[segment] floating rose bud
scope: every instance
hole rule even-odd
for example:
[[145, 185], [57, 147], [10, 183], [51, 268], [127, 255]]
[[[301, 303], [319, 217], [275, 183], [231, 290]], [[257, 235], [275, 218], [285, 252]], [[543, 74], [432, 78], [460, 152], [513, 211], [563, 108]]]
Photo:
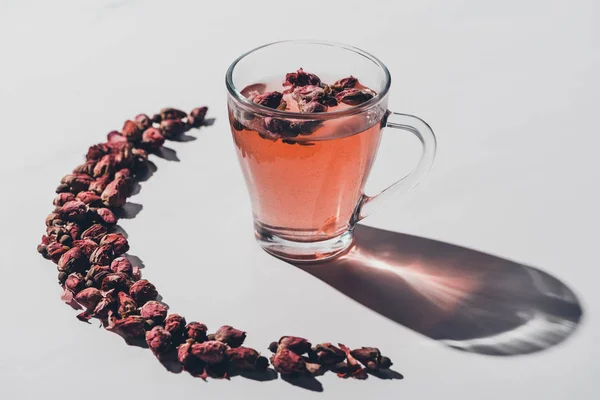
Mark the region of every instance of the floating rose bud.
[[207, 107], [197, 107], [199, 108], [194, 108], [189, 114], [187, 118], [188, 122], [191, 126], [196, 128], [201, 127], [205, 119], [208, 109]]
[[198, 322], [191, 322], [186, 325], [185, 330], [185, 334], [187, 338], [195, 340], [197, 342], [204, 342], [207, 338], [207, 329], [206, 325]]
[[362, 90], [352, 88], [350, 89], [346, 89], [336, 94], [335, 98], [340, 102], [353, 106], [361, 104], [373, 98], [373, 94], [369, 92]]
[[117, 222], [117, 218], [111, 210], [107, 208], [97, 208], [96, 213], [104, 223], [109, 224], [109, 225], [114, 224]]
[[165, 138], [162, 134], [160, 130], [156, 128], [151, 127], [143, 132], [142, 141], [142, 145], [150, 150], [156, 150], [160, 148], [165, 142]]
[[82, 240], [83, 239], [89, 239], [93, 240], [97, 242], [105, 235], [107, 234], [108, 230], [105, 225], [99, 224], [94, 224], [83, 232], [81, 235]]
[[231, 347], [238, 347], [242, 345], [246, 337], [246, 332], [239, 330], [227, 325], [221, 327], [216, 331], [215, 336], [215, 340], [219, 341], [228, 345]]
[[339, 90], [339, 91], [350, 88], [354, 88], [358, 82], [358, 81], [355, 77], [351, 76], [344, 78], [337, 81], [331, 87], [335, 89], [333, 90]]
[[255, 95], [252, 99], [254, 103], [262, 105], [269, 108], [276, 109], [280, 104], [283, 96], [282, 93], [275, 91], [269, 92], [262, 94]]
[[154, 300], [150, 300], [145, 303], [141, 308], [140, 315], [146, 319], [150, 319], [158, 323], [162, 323], [165, 319], [167, 314], [167, 306], [159, 302]]
[[118, 233], [111, 233], [104, 235], [100, 241], [100, 245], [108, 245], [112, 246], [113, 251], [116, 256], [126, 253], [129, 249], [129, 245], [127, 239], [122, 234]]
[[172, 120], [185, 118], [187, 115], [186, 113], [178, 109], [172, 108], [163, 108], [160, 112], [161, 121], [168, 120]]
[[128, 120], [124, 123], [123, 129], [122, 127], [121, 134], [130, 142], [135, 142], [140, 140], [141, 138], [142, 132], [134, 121]]
[[316, 101], [312, 101], [308, 103], [301, 106], [301, 110], [302, 112], [311, 113], [317, 113], [326, 112], [328, 108], [328, 107]]
[[288, 336], [283, 336], [279, 341], [278, 345], [278, 349], [285, 348], [290, 350], [297, 354], [301, 355], [311, 350], [311, 344], [305, 339], [300, 337]]
[[159, 356], [165, 353], [170, 350], [172, 345], [171, 338], [171, 334], [162, 327], [160, 326], [155, 326], [149, 331], [145, 333], [146, 342], [151, 350], [155, 355]]
[[340, 349], [330, 343], [317, 344], [313, 349], [319, 363], [326, 365], [332, 365], [344, 361], [346, 357], [346, 353]]
[[123, 318], [129, 315], [134, 314], [137, 310], [137, 305], [133, 299], [126, 293], [122, 291], [118, 293], [118, 314]]
[[107, 275], [102, 279], [101, 288], [104, 291], [114, 290], [117, 293], [122, 291], [124, 292], [128, 292], [131, 285], [127, 275], [122, 273], [116, 272], [118, 273], [112, 273]]
[[79, 200], [73, 200], [66, 203], [62, 206], [58, 212], [60, 219], [67, 221], [81, 221], [85, 220], [87, 213], [87, 205]]
[[89, 264], [88, 258], [79, 247], [74, 247], [63, 254], [60, 258], [58, 262], [58, 270], [64, 272], [68, 273], [77, 272], [83, 272], [88, 268]]
[[143, 279], [136, 282], [131, 286], [129, 290], [129, 294], [134, 300], [140, 306], [151, 300], [155, 300], [158, 294], [154, 285], [148, 281]]
[[[53, 201], [53, 205], [57, 206], [61, 206], [70, 201], [74, 200], [75, 196], [71, 193], [67, 192], [63, 193], [59, 193], [55, 198]], [[52, 215], [53, 214], [57, 216], [56, 212], [51, 214]]]
[[138, 114], [135, 118], [134, 120], [138, 128], [141, 132], [143, 132], [152, 126], [152, 122], [150, 118], [145, 114]]
[[304, 359], [299, 355], [293, 352], [288, 349], [280, 347], [275, 355], [271, 357], [271, 363], [276, 371], [282, 374], [286, 374], [301, 373], [306, 372], [306, 363]]
[[111, 245], [101, 245], [97, 248], [96, 248], [90, 256], [89, 260], [92, 265], [109, 265], [114, 257], [114, 253]]
[[223, 362], [226, 358], [226, 351], [228, 347], [224, 344], [218, 341], [209, 341], [201, 343], [196, 343], [192, 344], [190, 351], [192, 355], [201, 360], [209, 364], [215, 364]]
[[102, 292], [95, 288], [87, 288], [80, 291], [75, 297], [75, 301], [85, 307], [89, 309], [93, 309], [103, 297]]
[[320, 78], [314, 74], [304, 72], [301, 67], [298, 71], [291, 73], [287, 73], [285, 79], [284, 86], [298, 86], [315, 85], [319, 85], [321, 82]]
[[185, 329], [186, 323], [185, 318], [177, 314], [170, 314], [165, 320], [165, 328], [171, 335], [174, 343], [179, 343], [182, 341]]

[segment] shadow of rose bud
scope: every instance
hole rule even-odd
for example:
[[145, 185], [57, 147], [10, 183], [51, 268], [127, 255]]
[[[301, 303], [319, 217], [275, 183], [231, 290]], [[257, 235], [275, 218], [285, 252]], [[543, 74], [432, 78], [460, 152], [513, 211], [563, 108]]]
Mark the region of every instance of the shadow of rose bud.
[[76, 240], [72, 242], [73, 247], [77, 247], [81, 248], [82, 252], [89, 258], [93, 252], [98, 246], [98, 244], [90, 239], [79, 239], [81, 240]]
[[158, 293], [154, 285], [145, 279], [142, 279], [132, 284], [129, 290], [129, 294], [140, 307], [147, 302], [151, 300], [155, 300], [158, 295]]
[[167, 331], [171, 334], [173, 343], [178, 344], [183, 340], [184, 331], [185, 331], [186, 322], [185, 318], [177, 314], [171, 314], [167, 316], [164, 322], [164, 326]]
[[218, 341], [208, 341], [201, 343], [195, 343], [191, 345], [190, 351], [193, 356], [209, 364], [217, 364], [222, 362], [227, 359], [226, 351], [228, 347], [224, 344]]
[[116, 216], [115, 215], [110, 209], [106, 208], [97, 208], [96, 213], [101, 220], [105, 223], [110, 225], [115, 224], [116, 224], [117, 220]]
[[191, 126], [196, 128], [201, 127], [203, 123], [208, 110], [208, 108], [204, 106], [205, 107], [199, 107], [195, 108], [191, 111], [187, 117], [188, 122]]
[[67, 289], [74, 293], [76, 293], [83, 288], [84, 284], [84, 279], [81, 273], [71, 273], [66, 279], [64, 285]]
[[142, 139], [142, 146], [149, 150], [156, 150], [160, 148], [165, 142], [165, 138], [159, 129], [151, 127], [143, 132]]
[[92, 288], [86, 288], [77, 293], [75, 297], [75, 301], [84, 307], [90, 309], [94, 309], [98, 303], [103, 297], [102, 293], [99, 289], [91, 287]]
[[130, 142], [138, 142], [141, 138], [142, 132], [138, 126], [134, 121], [126, 120], [120, 133]]
[[89, 260], [92, 265], [109, 265], [114, 257], [114, 253], [111, 245], [101, 245], [94, 250], [90, 256]]
[[109, 314], [109, 323], [106, 329], [113, 332], [118, 334], [124, 338], [128, 342], [134, 339], [141, 338], [145, 336], [145, 331], [144, 327], [145, 321], [141, 316], [133, 315], [128, 316], [122, 319], [117, 319]]
[[87, 208], [86, 204], [81, 201], [76, 199], [68, 202], [63, 205], [58, 212], [60, 219], [67, 221], [85, 221], [87, 214]]
[[119, 292], [128, 292], [131, 285], [127, 275], [122, 273], [116, 272], [118, 273], [111, 273], [107, 275], [102, 279], [101, 290], [106, 291], [113, 290], [118, 293]]
[[145, 335], [146, 341], [149, 347], [156, 356], [162, 355], [171, 349], [172, 343], [171, 338], [171, 334], [162, 327], [160, 326], [155, 326], [149, 331], [147, 331]]
[[74, 247], [63, 254], [59, 259], [57, 267], [59, 271], [68, 273], [77, 272], [83, 272], [89, 267], [89, 263], [88, 258], [79, 247]]
[[215, 336], [215, 340], [219, 341], [228, 345], [231, 347], [238, 347], [242, 345], [246, 337], [246, 332], [239, 330], [227, 325], [221, 327], [216, 331]]
[[99, 195], [105, 190], [106, 186], [110, 183], [111, 179], [111, 177], [107, 175], [100, 177], [93, 181], [89, 186], [89, 190]]
[[[268, 361], [266, 358], [262, 357], [264, 360], [261, 360], [260, 365], [257, 366], [260, 355], [256, 350], [250, 348], [244, 347], [240, 347], [236, 348], [230, 348], [226, 350], [226, 354], [229, 361], [231, 367], [241, 370], [264, 370], [268, 365]], [[266, 360], [266, 366], [263, 364]]]
[[48, 244], [46, 248], [46, 252], [48, 256], [53, 262], [57, 263], [60, 259], [63, 254], [70, 250], [70, 248], [57, 242], [53, 242], [53, 243]]
[[108, 207], [118, 208], [123, 206], [126, 202], [129, 189], [126, 182], [121, 179], [115, 179], [108, 184], [102, 193], [101, 196], [103, 203]]
[[98, 242], [103, 236], [107, 234], [108, 230], [105, 225], [99, 224], [94, 224], [83, 232], [81, 235], [81, 239], [89, 239]]
[[68, 186], [72, 192], [77, 193], [88, 189], [90, 184], [93, 182], [93, 178], [85, 174], [75, 173], [77, 174], [71, 174], [67, 175], [62, 178], [61, 183]]
[[185, 337], [191, 339], [195, 340], [197, 342], [202, 342], [206, 341], [207, 337], [207, 325], [197, 322], [191, 322], [186, 325], [185, 330]]
[[119, 316], [123, 318], [129, 315], [136, 313], [137, 309], [137, 305], [133, 299], [125, 292], [118, 292], [118, 309], [117, 311]]
[[102, 298], [97, 304], [94, 309], [93, 316], [100, 319], [106, 319], [109, 317], [109, 313], [115, 310], [117, 306], [117, 302], [115, 297], [113, 295], [112, 290], [104, 293]]
[[79, 200], [88, 205], [93, 206], [101, 206], [102, 204], [101, 198], [95, 192], [91, 191], [82, 191], [84, 192], [79, 192], [76, 197]]
[[91, 176], [93, 175], [93, 171], [94, 167], [95, 166], [97, 161], [93, 160], [87, 160], [87, 161], [80, 165], [74, 168], [73, 171], [74, 174], [83, 174]]
[[168, 310], [166, 305], [158, 301], [154, 300], [150, 300], [145, 303], [141, 308], [140, 315], [146, 319], [150, 319], [157, 323], [163, 323], [167, 315]]
[[61, 206], [65, 204], [67, 202], [71, 201], [75, 199], [75, 197], [72, 193], [68, 192], [64, 192], [66, 193], [59, 193], [55, 198], [53, 201], [53, 205], [57, 206]]
[[299, 355], [301, 355], [311, 350], [311, 343], [305, 339], [300, 337], [288, 336], [284, 336], [279, 339], [278, 345], [278, 350], [284, 348], [289, 350]]
[[313, 349], [319, 363], [326, 365], [332, 365], [344, 361], [346, 357], [346, 353], [337, 347], [329, 343], [323, 343], [315, 346]]
[[116, 162], [114, 156], [111, 154], [107, 154], [100, 159], [97, 163], [94, 168], [93, 175], [96, 178], [106, 175], [111, 175], [114, 171]]
[[165, 138], [172, 138], [181, 134], [186, 131], [186, 124], [179, 119], [168, 119], [162, 121], [160, 125], [160, 129], [162, 133]]
[[118, 256], [125, 253], [129, 250], [129, 245], [127, 239], [122, 234], [118, 233], [111, 233], [104, 235], [100, 241], [100, 245], [108, 245], [112, 246], [114, 254]]
[[279, 347], [278, 351], [270, 359], [271, 363], [276, 371], [282, 374], [286, 374], [301, 373], [306, 372], [306, 363], [304, 359], [299, 355], [283, 347]]
[[133, 268], [131, 262], [126, 257], [122, 256], [114, 259], [110, 265], [111, 270], [114, 272], [118, 272], [126, 274], [127, 276], [131, 276], [133, 271]]
[[161, 121], [163, 120], [180, 119], [184, 118], [188, 115], [186, 113], [178, 109], [167, 107], [169, 108], [163, 108], [160, 112]]
[[151, 127], [152, 126], [152, 122], [148, 115], [144, 114], [138, 114], [134, 119], [134, 121], [139, 130], [142, 132]]

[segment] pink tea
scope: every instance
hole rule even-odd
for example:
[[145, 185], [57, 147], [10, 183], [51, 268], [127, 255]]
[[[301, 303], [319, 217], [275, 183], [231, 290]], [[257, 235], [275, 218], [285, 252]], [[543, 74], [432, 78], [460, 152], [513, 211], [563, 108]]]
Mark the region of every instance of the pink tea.
[[[311, 121], [255, 116], [245, 112], [237, 116], [230, 110], [231, 127], [238, 156], [250, 194], [257, 232], [266, 231], [286, 239], [295, 241], [324, 240], [338, 236], [349, 229], [357, 206], [360, 202], [364, 185], [369, 174], [380, 141], [381, 115], [375, 116], [368, 113], [359, 113], [338, 118]], [[350, 108], [367, 101], [376, 96], [375, 92], [363, 86], [353, 77], [342, 79], [330, 85], [325, 84], [315, 75], [300, 70], [295, 73], [287, 74], [286, 78], [248, 86], [240, 93], [255, 103], [281, 111], [307, 113], [330, 113]]]

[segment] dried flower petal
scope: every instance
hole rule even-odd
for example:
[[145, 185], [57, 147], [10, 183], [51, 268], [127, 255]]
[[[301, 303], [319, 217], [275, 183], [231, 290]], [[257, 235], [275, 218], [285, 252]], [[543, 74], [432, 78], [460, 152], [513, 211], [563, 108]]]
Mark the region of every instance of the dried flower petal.
[[71, 174], [67, 175], [62, 178], [61, 183], [67, 185], [72, 191], [77, 193], [81, 191], [87, 190], [89, 186], [92, 182], [93, 178], [85, 174], [75, 173], [77, 174]]
[[337, 81], [331, 87], [335, 90], [339, 90], [339, 91], [350, 88], [354, 88], [358, 82], [358, 81], [355, 77], [351, 76], [344, 78]]
[[319, 376], [324, 374], [325, 372], [325, 368], [323, 365], [316, 363], [306, 362], [306, 359], [305, 361], [306, 369], [310, 375], [315, 376]]
[[354, 357], [351, 353], [351, 350], [346, 346], [340, 343], [338, 343], [339, 348], [346, 353], [347, 361], [347, 369], [344, 373], [338, 372], [338, 376], [346, 378], [347, 377], [353, 377], [357, 379], [366, 379], [368, 376], [365, 370]]
[[338, 101], [353, 106], [358, 105], [367, 101], [373, 98], [373, 94], [367, 91], [352, 88], [350, 89], [345, 89], [334, 96]]
[[239, 330], [227, 325], [221, 327], [216, 331], [215, 336], [215, 340], [219, 341], [228, 345], [231, 347], [238, 347], [242, 345], [246, 337], [246, 332]]
[[138, 114], [135, 118], [134, 120], [139, 130], [142, 132], [146, 130], [152, 126], [152, 122], [148, 115], [144, 114]]
[[151, 300], [155, 300], [158, 294], [154, 285], [148, 281], [143, 279], [136, 282], [131, 286], [129, 290], [129, 294], [134, 300], [140, 306]]
[[154, 300], [150, 300], [145, 303], [142, 307], [140, 311], [140, 315], [146, 319], [150, 319], [158, 323], [162, 323], [165, 319], [167, 314], [167, 306], [159, 302]]
[[96, 161], [94, 160], [87, 160], [87, 161], [80, 165], [75, 168], [74, 167], [73, 173], [78, 174], [83, 174], [91, 176], [93, 175], [93, 170], [96, 163]]
[[183, 368], [191, 373], [198, 373], [203, 372], [206, 363], [195, 356], [191, 352], [192, 344], [195, 343], [191, 340], [185, 343], [184, 343], [178, 347], [178, 361], [182, 364]]
[[101, 242], [100, 240], [100, 245], [108, 245], [112, 246], [115, 255], [120, 255], [126, 253], [129, 249], [129, 245], [127, 239], [122, 234], [118, 233], [109, 233], [102, 237]]
[[127, 142], [127, 138], [117, 131], [112, 131], [107, 134], [107, 142], [111, 143], [116, 142]]
[[207, 338], [207, 329], [206, 325], [198, 322], [191, 322], [186, 325], [185, 329], [185, 333], [186, 337], [194, 340], [197, 342], [204, 342]]
[[262, 356], [263, 360], [259, 363], [260, 354], [255, 350], [250, 348], [244, 347], [239, 347], [237, 348], [230, 348], [226, 350], [226, 354], [229, 362], [232, 367], [236, 369], [243, 370], [264, 370], [268, 364], [268, 360]]
[[110, 291], [103, 293], [103, 297], [97, 304], [94, 309], [93, 314], [96, 318], [105, 319], [109, 317], [109, 312], [113, 312], [117, 305], [117, 302], [115, 298], [112, 293], [112, 289]]
[[98, 178], [92, 182], [89, 186], [89, 190], [99, 195], [100, 194], [105, 190], [106, 186], [110, 183], [111, 179], [110, 175], [106, 175]]
[[107, 207], [113, 207], [115, 208], [122, 207], [126, 202], [129, 189], [126, 182], [121, 179], [115, 179], [108, 184], [104, 190], [101, 195], [102, 200]]
[[170, 350], [172, 344], [171, 339], [171, 334], [162, 327], [160, 326], [154, 326], [150, 331], [146, 332], [146, 342], [154, 354], [158, 356], [163, 354]]
[[71, 273], [67, 278], [65, 282], [65, 288], [69, 290], [74, 293], [76, 293], [81, 289], [83, 288], [84, 279], [83, 276], [79, 273]]

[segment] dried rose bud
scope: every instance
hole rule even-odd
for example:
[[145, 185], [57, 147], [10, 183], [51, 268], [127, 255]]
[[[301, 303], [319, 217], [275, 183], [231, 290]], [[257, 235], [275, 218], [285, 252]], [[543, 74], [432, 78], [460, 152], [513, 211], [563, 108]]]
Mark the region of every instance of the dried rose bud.
[[340, 349], [330, 343], [323, 343], [315, 346], [313, 349], [319, 363], [326, 365], [332, 365], [344, 361], [346, 357], [346, 353]]
[[58, 212], [60, 219], [67, 221], [81, 221], [85, 220], [87, 213], [87, 205], [79, 200], [73, 200], [66, 203], [62, 206]]
[[117, 218], [111, 210], [107, 208], [97, 208], [96, 213], [104, 223], [109, 224], [114, 224], [117, 222]]
[[115, 208], [122, 207], [126, 202], [129, 189], [125, 181], [120, 179], [115, 179], [107, 185], [101, 195], [102, 200], [107, 207], [113, 207]]
[[359, 361], [364, 365], [367, 365], [371, 361], [378, 363], [381, 356], [379, 349], [371, 347], [361, 347], [363, 348], [352, 350], [350, 353], [353, 357]]
[[83, 276], [79, 273], [71, 273], [66, 279], [64, 284], [66, 288], [75, 293], [76, 293], [81, 289], [83, 288]]
[[123, 129], [122, 127], [121, 134], [125, 137], [126, 137], [129, 142], [135, 142], [140, 140], [142, 132], [134, 121], [128, 120], [124, 123]]
[[302, 112], [311, 113], [315, 113], [326, 112], [328, 108], [328, 107], [316, 101], [311, 101], [311, 102], [304, 104], [300, 107]]
[[50, 258], [50, 259], [56, 263], [57, 263], [63, 254], [70, 250], [70, 248], [57, 242], [55, 242], [48, 245], [47, 244], [46, 252]]
[[130, 287], [129, 292], [130, 296], [135, 300], [139, 307], [151, 300], [155, 300], [158, 295], [158, 293], [154, 285], [148, 281], [143, 279], [136, 282]]
[[131, 276], [133, 271], [133, 268], [131, 263], [126, 257], [122, 256], [114, 259], [111, 264], [110, 267], [113, 272], [118, 272], [123, 273], [129, 276]]
[[190, 351], [192, 355], [205, 362], [209, 364], [216, 364], [222, 362], [226, 360], [226, 353], [228, 346], [218, 341], [208, 341], [201, 343], [196, 343], [192, 344]]
[[207, 325], [197, 322], [191, 322], [186, 325], [185, 329], [185, 333], [186, 337], [194, 340], [197, 342], [204, 342], [207, 338]]
[[171, 348], [172, 344], [171, 338], [171, 334], [162, 327], [160, 326], [155, 326], [149, 331], [145, 335], [147, 344], [154, 354], [158, 356], [163, 354], [167, 352]]
[[264, 124], [266, 129], [270, 132], [277, 134], [280, 134], [289, 129], [290, 123], [286, 120], [281, 119], [277, 118], [267, 117], [264, 120]]
[[123, 318], [129, 315], [134, 314], [137, 310], [137, 305], [133, 299], [125, 292], [118, 292], [118, 314]]
[[156, 150], [160, 148], [165, 142], [165, 138], [162, 134], [160, 130], [156, 128], [151, 127], [143, 132], [142, 141], [142, 146], [151, 150]]
[[68, 185], [71, 190], [72, 191], [77, 193], [88, 189], [89, 185], [93, 182], [93, 178], [85, 174], [70, 174], [63, 177], [61, 181], [62, 184]]
[[111, 177], [107, 175], [98, 178], [90, 184], [89, 189], [91, 191], [92, 191], [97, 194], [101, 194], [109, 183], [110, 183], [111, 179]]
[[95, 192], [91, 191], [82, 191], [84, 192], [79, 192], [76, 197], [79, 201], [80, 200], [84, 203], [91, 206], [97, 206], [102, 204], [101, 198]]
[[141, 308], [140, 315], [146, 319], [150, 319], [158, 323], [162, 323], [165, 319], [167, 315], [167, 306], [155, 300], [151, 300], [146, 302]]
[[107, 142], [111, 143], [118, 142], [127, 142], [127, 138], [117, 131], [112, 131], [107, 134]]
[[152, 126], [152, 122], [148, 115], [144, 114], [138, 114], [135, 118], [134, 120], [139, 130], [142, 132], [151, 127]]
[[187, 117], [188, 123], [193, 127], [199, 128], [203, 123], [208, 110], [206, 106], [202, 107], [195, 108], [191, 111]]
[[111, 175], [114, 171], [116, 162], [114, 156], [111, 154], [107, 154], [100, 159], [94, 167], [93, 176], [97, 178], [106, 175]]
[[159, 114], [154, 114], [151, 119], [152, 122], [155, 123], [160, 123], [162, 119], [161, 115]]
[[100, 241], [100, 245], [108, 245], [112, 246], [115, 255], [120, 255], [126, 253], [129, 249], [129, 245], [127, 239], [122, 234], [118, 233], [111, 233], [104, 235]]
[[37, 246], [37, 251], [45, 258], [49, 259], [49, 257], [47, 253], [47, 245], [42, 243]]
[[102, 279], [101, 290], [106, 291], [113, 289], [117, 293], [122, 291], [127, 293], [131, 284], [126, 274], [116, 272], [118, 273], [112, 273], [107, 275]]
[[109, 147], [105, 144], [104, 143], [100, 144], [94, 145], [89, 148], [87, 153], [86, 156], [86, 160], [98, 160], [110, 152], [110, 151]]
[[84, 272], [88, 268], [89, 264], [88, 259], [83, 252], [80, 247], [74, 247], [63, 254], [60, 258], [58, 262], [58, 270], [69, 273], [74, 272]]
[[177, 314], [170, 314], [165, 320], [165, 328], [172, 336], [174, 343], [179, 343], [183, 337], [184, 332], [186, 324], [185, 318]]
[[77, 240], [73, 241], [73, 247], [77, 247], [81, 248], [82, 252], [89, 258], [93, 252], [98, 246], [98, 244], [92, 240], [90, 239], [80, 239], [82, 240]]
[[75, 196], [71, 193], [67, 192], [65, 193], [59, 193], [55, 198], [53, 201], [53, 205], [57, 206], [61, 206], [65, 204], [67, 202], [71, 201], [75, 199]]
[[99, 286], [104, 278], [106, 276], [112, 272], [109, 267], [105, 265], [93, 265], [89, 270], [86, 275], [86, 280], [90, 280], [94, 282]]
[[186, 117], [187, 115], [186, 113], [178, 109], [172, 108], [163, 108], [160, 112], [161, 121], [166, 120], [177, 119], [181, 119]]
[[315, 376], [319, 376], [324, 374], [326, 370], [324, 366], [320, 364], [308, 362], [305, 360], [306, 369], [310, 375]]
[[351, 76], [338, 80], [331, 86], [336, 90], [342, 90], [355, 87], [358, 81], [355, 77]]
[[393, 364], [390, 358], [385, 356], [382, 356], [379, 360], [378, 367], [384, 369], [389, 369]]
[[280, 338], [278, 345], [278, 349], [285, 348], [290, 350], [299, 355], [301, 355], [311, 350], [311, 343], [305, 339], [300, 337], [288, 336], [284, 336]]
[[82, 240], [83, 239], [89, 239], [93, 240], [97, 242], [105, 235], [107, 234], [108, 230], [104, 225], [100, 224], [94, 224], [83, 232], [81, 235]]
[[133, 156], [133, 144], [126, 142], [113, 142], [108, 145], [111, 146], [111, 153], [114, 157], [116, 168], [123, 168], [131, 166], [134, 159]]
[[134, 160], [133, 161], [132, 168], [138, 170], [147, 166], [148, 156], [148, 154], [146, 150], [139, 148], [134, 148], [132, 151], [133, 156]]
[[109, 326], [105, 329], [116, 333], [128, 340], [144, 337], [145, 333], [145, 320], [140, 316], [135, 315], [131, 315], [119, 320], [113, 318], [109, 318]]
[[246, 337], [246, 332], [239, 330], [227, 325], [221, 327], [216, 331], [215, 336], [215, 340], [219, 341], [228, 345], [231, 347], [238, 347], [242, 345]]
[[287, 73], [285, 79], [284, 86], [299, 86], [314, 85], [318, 85], [322, 82], [319, 77], [311, 73], [305, 73], [301, 67], [297, 72]]
[[194, 343], [191, 339], [187, 342], [182, 344], [178, 347], [178, 360], [182, 365], [185, 370], [192, 372], [198, 372], [204, 370], [205, 362], [194, 356], [191, 352], [192, 344]]
[[140, 267], [136, 266], [134, 266], [132, 270], [131, 277], [131, 278], [133, 281], [137, 281], [141, 279], [141, 271]]
[[89, 309], [93, 309], [103, 297], [102, 292], [95, 288], [87, 288], [80, 291], [75, 297], [75, 301], [85, 307]]
[[268, 348], [271, 352], [276, 353], [278, 349], [278, 342], [271, 342]]
[[299, 355], [285, 348], [280, 347], [275, 355], [271, 357], [271, 363], [276, 371], [282, 374], [302, 373], [306, 371], [306, 363], [304, 359]]
[[45, 223], [47, 227], [51, 227], [57, 225], [62, 225], [63, 223], [64, 222], [59, 223], [55, 223], [55, 221], [61, 221], [58, 213], [54, 212], [53, 212], [49, 214], [48, 215], [45, 220]]
[[264, 370], [268, 365], [268, 360], [260, 355], [256, 350], [245, 347], [239, 347], [237, 348], [230, 348], [226, 350], [226, 355], [231, 366], [236, 369], [243, 370]]
[[351, 377], [358, 379], [366, 379], [368, 376], [365, 368], [363, 368], [351, 353], [351, 350], [346, 346], [340, 343], [338, 343], [339, 348], [346, 353], [347, 361], [347, 370], [343, 372], [338, 370], [337, 375], [344, 378]]
[[94, 250], [89, 259], [90, 263], [93, 265], [109, 265], [114, 257], [114, 253], [111, 245], [101, 245]]
[[71, 238], [66, 226], [51, 226], [46, 229], [46, 234], [50, 241], [51, 242], [58, 242], [65, 245], [70, 246], [70, 243], [65, 243], [63, 237]]
[[186, 131], [186, 124], [182, 121], [178, 119], [170, 119], [164, 120], [164, 118], [160, 125], [161, 132], [165, 138], [172, 138], [181, 134]]
[[109, 312], [113, 312], [117, 305], [117, 302], [111, 291], [103, 293], [103, 297], [97, 304], [94, 309], [93, 314], [96, 318], [105, 319], [109, 317]]
[[62, 184], [58, 185], [56, 189], [55, 190], [56, 193], [61, 193], [70, 192], [71, 190], [71, 189], [68, 185], [60, 183]]
[[274, 92], [269, 92], [262, 94], [257, 95], [253, 97], [252, 101], [257, 104], [259, 104], [269, 108], [276, 109], [280, 105], [283, 95], [283, 94], [277, 91], [272, 91]]
[[373, 94], [369, 92], [357, 89], [352, 88], [350, 89], [346, 89], [342, 91], [335, 95], [337, 101], [353, 106], [358, 105], [367, 101], [373, 98]]
[[96, 161], [94, 160], [89, 160], [78, 166], [73, 169], [73, 173], [78, 174], [83, 174], [91, 176], [93, 175], [93, 170], [96, 163]]

